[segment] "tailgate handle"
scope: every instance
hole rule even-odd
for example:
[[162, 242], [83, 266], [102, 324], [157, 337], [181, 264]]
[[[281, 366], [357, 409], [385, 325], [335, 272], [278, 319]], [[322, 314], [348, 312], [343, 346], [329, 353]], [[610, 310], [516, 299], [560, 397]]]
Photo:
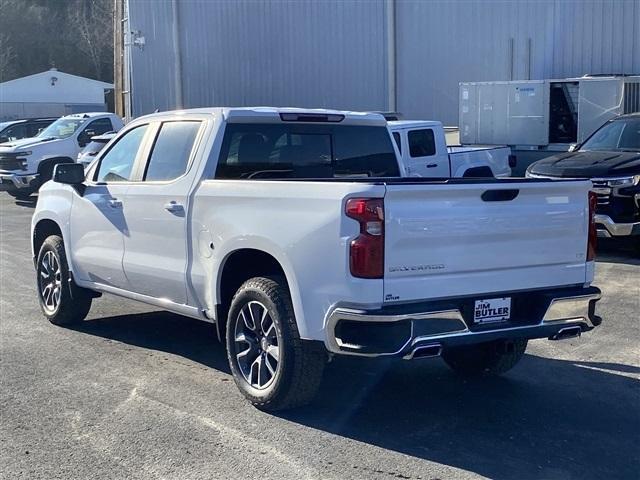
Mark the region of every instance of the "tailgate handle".
[[509, 201], [513, 200], [517, 197], [519, 193], [519, 189], [499, 189], [494, 190], [488, 190], [482, 193], [481, 197], [483, 201], [487, 202], [502, 201]]

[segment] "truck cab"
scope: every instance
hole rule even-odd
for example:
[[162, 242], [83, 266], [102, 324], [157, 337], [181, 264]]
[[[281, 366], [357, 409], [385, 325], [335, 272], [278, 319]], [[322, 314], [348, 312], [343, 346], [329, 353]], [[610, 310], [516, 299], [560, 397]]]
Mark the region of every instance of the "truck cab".
[[444, 129], [442, 123], [438, 121], [392, 121], [388, 122], [389, 127], [399, 151], [403, 176], [414, 177], [442, 178], [457, 177], [509, 177], [511, 173], [511, 168], [515, 166], [515, 158], [511, 154], [510, 147], [498, 146], [447, 146]]

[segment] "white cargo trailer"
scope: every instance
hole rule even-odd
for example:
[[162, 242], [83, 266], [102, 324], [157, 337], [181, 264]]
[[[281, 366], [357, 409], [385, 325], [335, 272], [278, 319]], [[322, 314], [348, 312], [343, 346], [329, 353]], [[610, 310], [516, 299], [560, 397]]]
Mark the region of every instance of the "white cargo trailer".
[[567, 151], [571, 144], [580, 143], [605, 122], [616, 115], [640, 111], [640, 76], [584, 76], [586, 77], [552, 80], [533, 80], [460, 83], [459, 112], [460, 142], [464, 144], [509, 144], [518, 158], [518, 173], [533, 161], [561, 151]]

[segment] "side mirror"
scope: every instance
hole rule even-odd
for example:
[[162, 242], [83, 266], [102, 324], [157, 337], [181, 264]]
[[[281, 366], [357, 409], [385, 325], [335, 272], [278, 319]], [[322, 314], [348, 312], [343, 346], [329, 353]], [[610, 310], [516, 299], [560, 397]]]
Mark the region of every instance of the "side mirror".
[[569, 145], [568, 152], [572, 152], [576, 151], [580, 148], [580, 144], [574, 143]]
[[5, 136], [0, 136], [0, 143], [2, 143], [9, 142], [9, 138]]
[[77, 163], [62, 163], [64, 164], [59, 164], [54, 167], [53, 177], [53, 181], [64, 184], [73, 185], [79, 185], [83, 183], [85, 179], [84, 165]]

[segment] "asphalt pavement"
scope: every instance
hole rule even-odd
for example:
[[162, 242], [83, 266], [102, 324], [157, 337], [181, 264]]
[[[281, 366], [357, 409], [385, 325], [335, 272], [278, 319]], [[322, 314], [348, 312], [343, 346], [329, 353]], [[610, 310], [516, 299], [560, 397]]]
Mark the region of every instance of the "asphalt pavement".
[[88, 320], [73, 329], [56, 327], [46, 322], [38, 307], [29, 243], [29, 224], [34, 202], [18, 202], [2, 192], [0, 204], [0, 478], [7, 479], [368, 479], [461, 479], [486, 477], [500, 479], [640, 479], [640, 261], [608, 244], [600, 248], [595, 284], [605, 292], [597, 312], [605, 319], [601, 327], [579, 338], [560, 342], [532, 341], [522, 362], [504, 377], [469, 381], [455, 376], [440, 359], [387, 362], [337, 358], [328, 366], [321, 391], [312, 405], [285, 413], [265, 414], [247, 404], [233, 383], [222, 346], [217, 344], [211, 326], [108, 295], [95, 301]]

